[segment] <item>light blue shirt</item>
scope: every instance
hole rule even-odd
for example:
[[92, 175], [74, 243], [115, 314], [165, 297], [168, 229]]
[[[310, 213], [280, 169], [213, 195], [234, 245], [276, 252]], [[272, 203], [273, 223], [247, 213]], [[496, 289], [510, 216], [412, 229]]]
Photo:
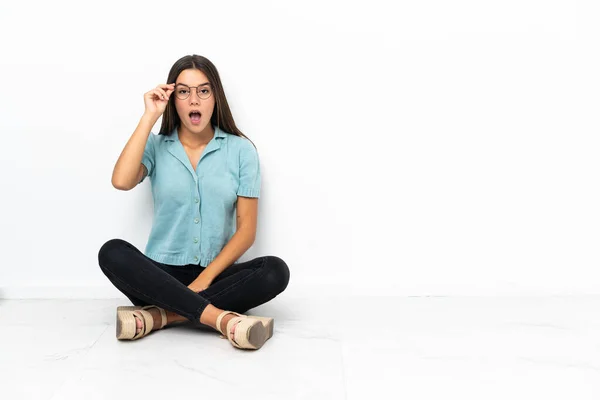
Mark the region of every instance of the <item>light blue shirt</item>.
[[206, 267], [221, 251], [236, 231], [235, 215], [238, 196], [259, 198], [261, 180], [258, 154], [254, 146], [248, 139], [225, 132], [214, 125], [214, 136], [204, 149], [195, 172], [180, 140], [176, 127], [169, 136], [150, 133], [145, 147], [142, 163], [146, 166], [151, 183], [154, 206], [154, 212], [152, 228], [144, 254], [154, 260], [165, 264], [178, 265], [194, 264]]

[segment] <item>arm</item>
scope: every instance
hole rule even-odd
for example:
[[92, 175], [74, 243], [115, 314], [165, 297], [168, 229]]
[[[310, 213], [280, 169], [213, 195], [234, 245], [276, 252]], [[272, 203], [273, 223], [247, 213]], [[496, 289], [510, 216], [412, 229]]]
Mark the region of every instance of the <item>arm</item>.
[[188, 287], [196, 292], [202, 291], [224, 270], [231, 265], [249, 249], [255, 241], [257, 224], [258, 202], [258, 198], [253, 198], [238, 196], [236, 213], [237, 213], [236, 229], [235, 233], [219, 254], [193, 282]]
[[130, 190], [138, 184], [147, 173], [147, 171], [141, 162], [144, 154], [144, 150], [150, 134], [151, 129], [155, 124], [157, 119], [151, 115], [144, 114], [139, 123], [136, 129], [122, 151], [115, 165], [112, 176], [112, 185], [119, 190]]

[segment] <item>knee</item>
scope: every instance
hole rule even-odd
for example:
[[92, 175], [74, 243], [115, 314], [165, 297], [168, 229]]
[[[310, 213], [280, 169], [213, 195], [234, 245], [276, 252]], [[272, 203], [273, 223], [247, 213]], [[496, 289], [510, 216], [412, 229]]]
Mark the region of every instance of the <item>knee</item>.
[[277, 293], [283, 292], [287, 286], [289, 282], [290, 273], [289, 269], [287, 265], [281, 258], [274, 256], [266, 256], [265, 264], [266, 272], [265, 277], [266, 285], [270, 288]]
[[98, 262], [101, 269], [112, 267], [119, 264], [119, 260], [121, 256], [123, 247], [127, 242], [121, 239], [111, 239], [102, 245], [98, 253]]

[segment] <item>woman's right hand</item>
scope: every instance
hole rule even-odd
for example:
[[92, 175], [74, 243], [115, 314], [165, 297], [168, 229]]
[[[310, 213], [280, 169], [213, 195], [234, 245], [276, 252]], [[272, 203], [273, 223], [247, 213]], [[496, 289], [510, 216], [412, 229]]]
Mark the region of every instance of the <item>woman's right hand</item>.
[[173, 93], [175, 86], [174, 82], [170, 84], [159, 84], [155, 88], [144, 94], [145, 114], [147, 114], [157, 118], [161, 116], [164, 112], [168, 103], [170, 96]]

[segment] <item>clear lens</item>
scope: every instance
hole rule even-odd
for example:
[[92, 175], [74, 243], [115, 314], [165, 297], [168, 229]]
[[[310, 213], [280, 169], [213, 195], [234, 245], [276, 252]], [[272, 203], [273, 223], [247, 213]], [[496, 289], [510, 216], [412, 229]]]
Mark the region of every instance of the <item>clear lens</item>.
[[203, 86], [198, 88], [198, 94], [201, 99], [206, 99], [210, 97], [212, 92], [209, 86]]
[[177, 98], [183, 100], [189, 97], [190, 92], [190, 88], [184, 85], [177, 85], [175, 89], [175, 93]]

